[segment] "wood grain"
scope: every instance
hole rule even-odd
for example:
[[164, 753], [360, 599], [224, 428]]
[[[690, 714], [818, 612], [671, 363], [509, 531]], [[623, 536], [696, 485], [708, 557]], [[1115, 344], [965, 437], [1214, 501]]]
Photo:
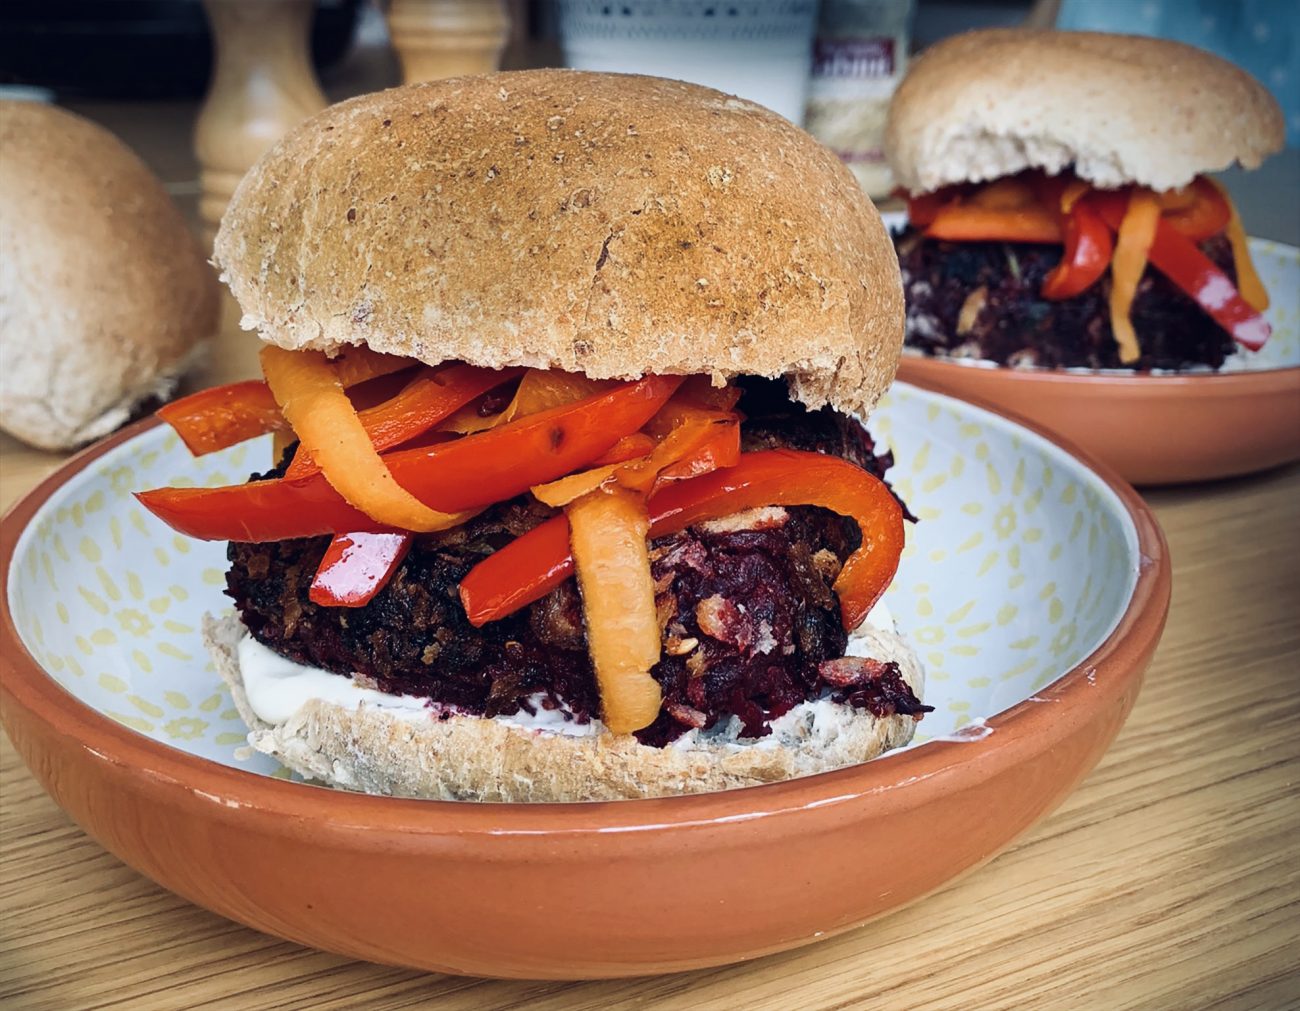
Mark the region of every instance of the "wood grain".
[[[907, 909], [820, 945], [738, 966], [655, 979], [567, 984], [466, 980], [356, 963], [268, 938], [189, 905], [120, 864], [70, 822], [28, 775], [6, 739], [0, 739], [0, 1006], [8, 1009], [305, 1008], [591, 1009], [626, 1006], [765, 1009], [871, 1007], [943, 1008], [1300, 1008], [1300, 594], [1300, 466], [1257, 477], [1148, 495], [1171, 543], [1175, 595], [1167, 631], [1131, 719], [1102, 763], [1060, 809], [990, 865]], [[0, 507], [6, 507], [62, 461], [0, 437]], [[197, 385], [251, 375], [256, 343], [237, 329], [234, 307], [228, 304], [221, 336]]]

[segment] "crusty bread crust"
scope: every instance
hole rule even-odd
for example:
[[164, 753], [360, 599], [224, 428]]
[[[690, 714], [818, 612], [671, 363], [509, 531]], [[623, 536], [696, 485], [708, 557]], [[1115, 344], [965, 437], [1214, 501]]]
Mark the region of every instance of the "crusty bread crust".
[[141, 399], [166, 391], [189, 360], [195, 345], [217, 329], [220, 290], [214, 273], [161, 183], [135, 154], [104, 128], [43, 102], [0, 101], [0, 331], [4, 346], [4, 367], [0, 371], [0, 429], [43, 449], [66, 449], [106, 434], [124, 423]]
[[1079, 176], [1105, 188], [1135, 183], [1161, 190], [1187, 185], [1198, 174], [1224, 169], [1236, 162], [1251, 169], [1284, 145], [1286, 123], [1278, 103], [1258, 81], [1235, 65], [1197, 48], [1163, 39], [1103, 33], [1001, 29], [969, 32], [937, 43], [911, 65], [891, 104], [886, 131], [885, 151], [899, 183], [913, 193], [928, 192], [953, 183], [988, 180], [1038, 166], [1054, 173], [1072, 165]]
[[582, 372], [594, 378], [634, 378], [654, 373], [789, 376], [793, 395], [815, 408], [827, 403], [846, 413], [869, 410], [894, 375], [903, 335], [903, 300], [893, 245], [873, 205], [834, 154], [779, 116], [747, 101], [686, 83], [636, 76], [539, 69], [436, 81], [366, 95], [328, 108], [283, 139], [248, 173], [231, 201], [215, 243], [215, 259], [245, 313], [244, 325], [281, 347], [333, 349], [355, 343], [433, 363], [454, 359], [489, 367], [530, 366]]
[[[863, 762], [910, 741], [916, 724], [910, 716], [877, 717], [852, 707], [825, 704], [817, 714], [810, 708], [783, 733], [750, 744], [704, 739], [688, 747], [651, 748], [625, 736], [598, 735], [575, 737], [530, 730], [484, 718], [464, 716], [413, 722], [364, 705], [352, 710], [316, 699], [305, 704], [288, 721], [271, 727], [256, 716], [245, 695], [236, 648], [246, 631], [234, 615], [219, 619], [204, 617], [203, 638], [248, 727], [250, 745], [304, 776], [332, 786], [375, 794], [430, 799], [505, 802], [563, 802], [657, 797], [718, 791], [785, 780]], [[923, 672], [914, 653], [897, 634], [864, 626], [859, 632], [871, 657], [898, 662], [904, 677], [919, 696], [923, 688]]]

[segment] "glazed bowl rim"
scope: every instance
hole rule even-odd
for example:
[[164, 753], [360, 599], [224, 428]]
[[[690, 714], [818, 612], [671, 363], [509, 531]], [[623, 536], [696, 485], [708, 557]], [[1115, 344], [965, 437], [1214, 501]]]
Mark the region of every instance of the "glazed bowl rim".
[[959, 370], [962, 375], [978, 377], [974, 382], [1004, 382], [1030, 385], [1091, 388], [1090, 392], [1097, 392], [1099, 387], [1106, 387], [1106, 393], [1136, 393], [1158, 398], [1182, 398], [1192, 393], [1188, 387], [1194, 387], [1194, 395], [1228, 398], [1246, 395], [1255, 396], [1294, 392], [1300, 385], [1300, 365], [1222, 372], [1199, 372], [1125, 375], [1115, 370], [1091, 372], [1052, 369], [1014, 368], [981, 360], [965, 360], [931, 356], [906, 348], [900, 359], [899, 374], [905, 381], [925, 388], [923, 376], [930, 371], [950, 374]]
[[867, 800], [878, 815], [906, 810], [1032, 759], [1110, 707], [1145, 666], [1136, 660], [1153, 650], [1163, 628], [1170, 598], [1170, 562], [1163, 532], [1141, 497], [1111, 469], [1068, 441], [1023, 418], [973, 398], [956, 398], [913, 382], [927, 394], [968, 404], [1031, 432], [1074, 458], [1117, 498], [1135, 532], [1139, 564], [1136, 582], [1118, 623], [1089, 655], [1028, 699], [983, 720], [978, 733], [955, 734], [861, 764], [791, 780], [720, 792], [663, 798], [545, 804], [420, 800], [353, 793], [288, 781], [221, 764], [149, 738], [100, 713], [60, 686], [25, 648], [8, 607], [9, 578], [20, 537], [43, 503], [96, 459], [162, 423], [147, 417], [72, 456], [21, 498], [0, 518], [0, 569], [5, 595], [0, 611], [0, 703], [23, 708], [55, 735], [68, 739], [116, 769], [132, 787], [223, 819], [238, 819], [249, 810], [275, 818], [276, 830], [314, 838], [363, 830], [372, 841], [380, 835], [418, 845], [420, 840], [664, 832], [692, 826], [774, 819], [791, 831], [790, 818], [799, 812]]

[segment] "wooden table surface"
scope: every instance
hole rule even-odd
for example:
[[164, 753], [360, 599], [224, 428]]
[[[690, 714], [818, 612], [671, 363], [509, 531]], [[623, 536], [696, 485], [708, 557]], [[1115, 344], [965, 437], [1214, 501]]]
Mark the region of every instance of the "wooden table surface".
[[[842, 937], [749, 964], [655, 979], [566, 984], [466, 980], [355, 963], [258, 934], [184, 902], [119, 863], [71, 823], [30, 777], [6, 739], [0, 738], [0, 1008], [302, 1007], [601, 1008], [615, 1005], [762, 1009], [866, 1007], [1273, 1008], [1300, 1004], [1300, 466], [1260, 476], [1207, 486], [1154, 491], [1148, 497], [1170, 541], [1174, 572], [1173, 604], [1165, 636], [1132, 716], [1102, 764], [1057, 811], [990, 865], [915, 905]], [[0, 437], [0, 507], [6, 507], [61, 461]], [[238, 332], [230, 304], [203, 383], [251, 374], [254, 338]], [[182, 132], [163, 139], [151, 162], [186, 165]], [[120, 120], [128, 140], [137, 117]]]

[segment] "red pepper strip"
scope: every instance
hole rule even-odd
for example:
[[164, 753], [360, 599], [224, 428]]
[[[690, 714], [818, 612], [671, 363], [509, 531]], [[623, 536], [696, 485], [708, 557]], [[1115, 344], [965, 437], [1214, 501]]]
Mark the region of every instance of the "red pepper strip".
[[[1230, 205], [1217, 188], [1209, 180], [1198, 176], [1184, 192], [1190, 196], [1190, 200], [1181, 200], [1182, 192], [1176, 195], [1160, 194], [1164, 219], [1185, 236], [1195, 242], [1200, 242], [1223, 231], [1228, 227], [1232, 213]], [[1171, 208], [1164, 205], [1176, 201], [1175, 206]]]
[[1222, 271], [1188, 238], [1162, 219], [1157, 225], [1154, 239], [1147, 255], [1151, 264], [1194, 300], [1239, 343], [1251, 350], [1259, 350], [1271, 334], [1271, 326], [1242, 296], [1228, 276]]
[[[569, 528], [564, 516], [559, 515], [541, 524], [480, 563], [467, 576], [461, 587], [461, 598], [475, 626], [504, 617], [541, 598], [574, 574], [574, 564], [569, 551]], [[654, 487], [656, 493], [666, 482], [697, 477], [718, 468], [734, 466], [740, 459], [739, 426], [720, 426], [710, 441], [699, 448], [694, 455], [662, 471]], [[518, 572], [529, 573], [532, 578], [521, 582], [516, 579]], [[606, 459], [606, 463], [622, 462]]]
[[[531, 487], [584, 467], [648, 421], [680, 385], [682, 377], [656, 376], [623, 384], [580, 401], [535, 414], [479, 434], [423, 448], [394, 451], [382, 457], [399, 484], [433, 509], [451, 512], [474, 509], [514, 497]], [[298, 480], [270, 480], [217, 488], [163, 488], [136, 494], [143, 505], [177, 531], [200, 539], [262, 542], [331, 533], [389, 530], [347, 504], [320, 474]]]
[[[399, 445], [429, 430], [466, 404], [523, 372], [519, 368], [495, 370], [465, 365], [458, 365], [441, 371], [423, 370], [390, 400], [358, 413], [358, 417], [377, 451], [383, 451]], [[310, 455], [300, 450], [285, 474], [286, 479], [298, 479], [321, 471]]]
[[326, 551], [311, 585], [309, 596], [312, 602], [322, 606], [339, 607], [364, 607], [388, 582], [408, 552], [414, 535], [401, 532], [353, 532], [335, 535]]
[[907, 212], [910, 226], [920, 229], [926, 228], [942, 208], [958, 199], [960, 195], [959, 187], [945, 187], [935, 192], [911, 196], [904, 191], [895, 191], [895, 195], [903, 197], [907, 202]]
[[[269, 432], [289, 429], [268, 386], [260, 380], [248, 380], [201, 391], [169, 403], [158, 409], [157, 414], [175, 430], [192, 454], [199, 456], [220, 450]], [[333, 363], [343, 386], [349, 387], [410, 367], [413, 363], [408, 359], [371, 352], [366, 349], [351, 349]]]
[[1065, 249], [1062, 261], [1046, 276], [1041, 290], [1044, 297], [1051, 299], [1067, 299], [1077, 296], [1090, 287], [1103, 275], [1110, 264], [1113, 248], [1112, 233], [1088, 198], [1074, 200], [1070, 212], [1064, 216]]
[[173, 428], [193, 455], [199, 456], [220, 450], [271, 431], [289, 429], [268, 386], [260, 380], [251, 380], [203, 390], [166, 404], [157, 410], [157, 415]]
[[1046, 208], [1036, 204], [1010, 210], [987, 208], [971, 204], [956, 204], [942, 208], [925, 229], [925, 236], [946, 241], [1007, 241], [1051, 244], [1062, 242], [1062, 232], [1056, 215]]
[[476, 627], [501, 619], [544, 597], [574, 574], [575, 566], [570, 550], [569, 525], [566, 517], [561, 513], [535, 527], [478, 563], [460, 583], [459, 594], [470, 623]]
[[1237, 287], [1246, 302], [1261, 313], [1269, 307], [1270, 301], [1268, 294], [1254, 266], [1250, 253], [1248, 239], [1238, 213], [1226, 191], [1216, 180], [1207, 180], [1220, 194], [1229, 210], [1229, 221], [1225, 231], [1232, 248]]
[[[855, 519], [862, 532], [863, 546], [848, 559], [835, 583], [845, 628], [857, 628], [895, 575], [904, 542], [902, 511], [886, 486], [866, 471], [837, 457], [795, 450], [771, 450], [742, 454], [736, 466], [669, 486], [649, 500], [650, 538], [676, 532], [698, 522], [765, 505], [818, 505]], [[558, 515], [480, 562], [461, 582], [460, 595], [470, 621], [476, 627], [508, 615], [546, 595], [573, 573], [566, 518]]]

